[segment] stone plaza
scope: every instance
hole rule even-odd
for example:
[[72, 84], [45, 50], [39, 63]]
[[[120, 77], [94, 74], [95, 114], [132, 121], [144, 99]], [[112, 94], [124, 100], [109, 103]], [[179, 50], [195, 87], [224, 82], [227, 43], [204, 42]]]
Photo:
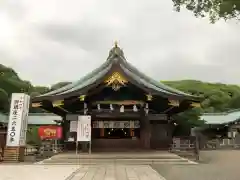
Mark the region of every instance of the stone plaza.
[[23, 180], [40, 180], [44, 179], [59, 180], [164, 180], [164, 178], [160, 175], [148, 165], [114, 165], [108, 164], [110, 165], [89, 165], [91, 166], [86, 165], [82, 166], [72, 165], [0, 165], [0, 172], [5, 172], [0, 174], [0, 180], [19, 180], [20, 177]]

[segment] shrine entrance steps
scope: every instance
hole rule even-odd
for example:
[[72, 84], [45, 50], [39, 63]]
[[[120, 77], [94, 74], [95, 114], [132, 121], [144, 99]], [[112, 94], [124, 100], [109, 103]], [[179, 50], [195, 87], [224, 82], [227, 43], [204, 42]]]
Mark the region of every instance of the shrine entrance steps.
[[54, 156], [50, 158], [37, 163], [37, 164], [41, 164], [64, 165], [76, 165], [78, 164], [85, 165], [110, 164], [123, 164], [127, 165], [136, 164], [142, 165], [161, 164], [180, 164], [182, 165], [197, 164], [197, 163], [190, 161], [175, 154], [171, 153], [167, 151], [147, 151], [143, 152], [137, 151], [139, 152], [98, 152], [100, 153], [94, 152], [90, 154], [86, 153], [81, 153], [77, 154], [74, 152], [62, 153]]

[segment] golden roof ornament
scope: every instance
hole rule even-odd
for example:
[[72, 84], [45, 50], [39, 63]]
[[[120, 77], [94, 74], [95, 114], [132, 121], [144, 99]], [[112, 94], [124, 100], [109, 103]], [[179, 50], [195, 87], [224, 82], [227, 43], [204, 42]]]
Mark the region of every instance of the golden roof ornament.
[[126, 77], [123, 77], [119, 72], [115, 72], [103, 82], [107, 83], [106, 84], [106, 86], [111, 86], [114, 91], [118, 91], [122, 86], [125, 86], [128, 81], [126, 81], [128, 80], [124, 78]]
[[118, 46], [118, 42], [116, 40], [114, 43], [115, 48], [119, 47]]
[[124, 55], [123, 51], [119, 48], [118, 43], [116, 40], [114, 43], [114, 47], [109, 51], [109, 55], [108, 59], [111, 57], [117, 56], [121, 56], [124, 57]]

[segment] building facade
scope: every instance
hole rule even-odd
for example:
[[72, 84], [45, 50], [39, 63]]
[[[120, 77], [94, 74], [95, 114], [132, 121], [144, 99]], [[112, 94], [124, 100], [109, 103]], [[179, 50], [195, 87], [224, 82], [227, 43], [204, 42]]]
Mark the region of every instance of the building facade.
[[177, 113], [182, 112], [190, 108], [199, 106], [200, 99], [196, 97], [172, 88], [152, 79], [138, 70], [127, 61], [122, 50], [116, 44], [110, 51], [107, 60], [99, 67], [79, 80], [61, 88], [34, 98], [32, 101], [32, 107], [39, 107], [63, 117], [62, 125], [63, 129], [63, 141], [73, 147], [75, 147], [76, 133], [73, 129], [79, 115], [90, 115], [92, 122], [92, 149], [95, 150], [125, 149], [135, 149], [168, 148], [171, 143], [172, 137], [172, 131], [174, 127], [174, 121], [171, 117]]
[[236, 109], [230, 111], [218, 113], [205, 113], [199, 118], [204, 121], [205, 121], [205, 125], [201, 130], [204, 135], [208, 137], [208, 139], [213, 139], [217, 138], [221, 141], [222, 145], [233, 144], [240, 145], [240, 109]]

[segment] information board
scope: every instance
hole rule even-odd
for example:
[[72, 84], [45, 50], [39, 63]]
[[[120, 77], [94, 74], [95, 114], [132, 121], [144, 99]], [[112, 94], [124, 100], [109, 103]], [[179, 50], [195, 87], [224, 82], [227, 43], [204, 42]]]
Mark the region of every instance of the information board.
[[77, 131], [77, 140], [78, 142], [87, 141], [91, 141], [91, 116], [78, 116]]

